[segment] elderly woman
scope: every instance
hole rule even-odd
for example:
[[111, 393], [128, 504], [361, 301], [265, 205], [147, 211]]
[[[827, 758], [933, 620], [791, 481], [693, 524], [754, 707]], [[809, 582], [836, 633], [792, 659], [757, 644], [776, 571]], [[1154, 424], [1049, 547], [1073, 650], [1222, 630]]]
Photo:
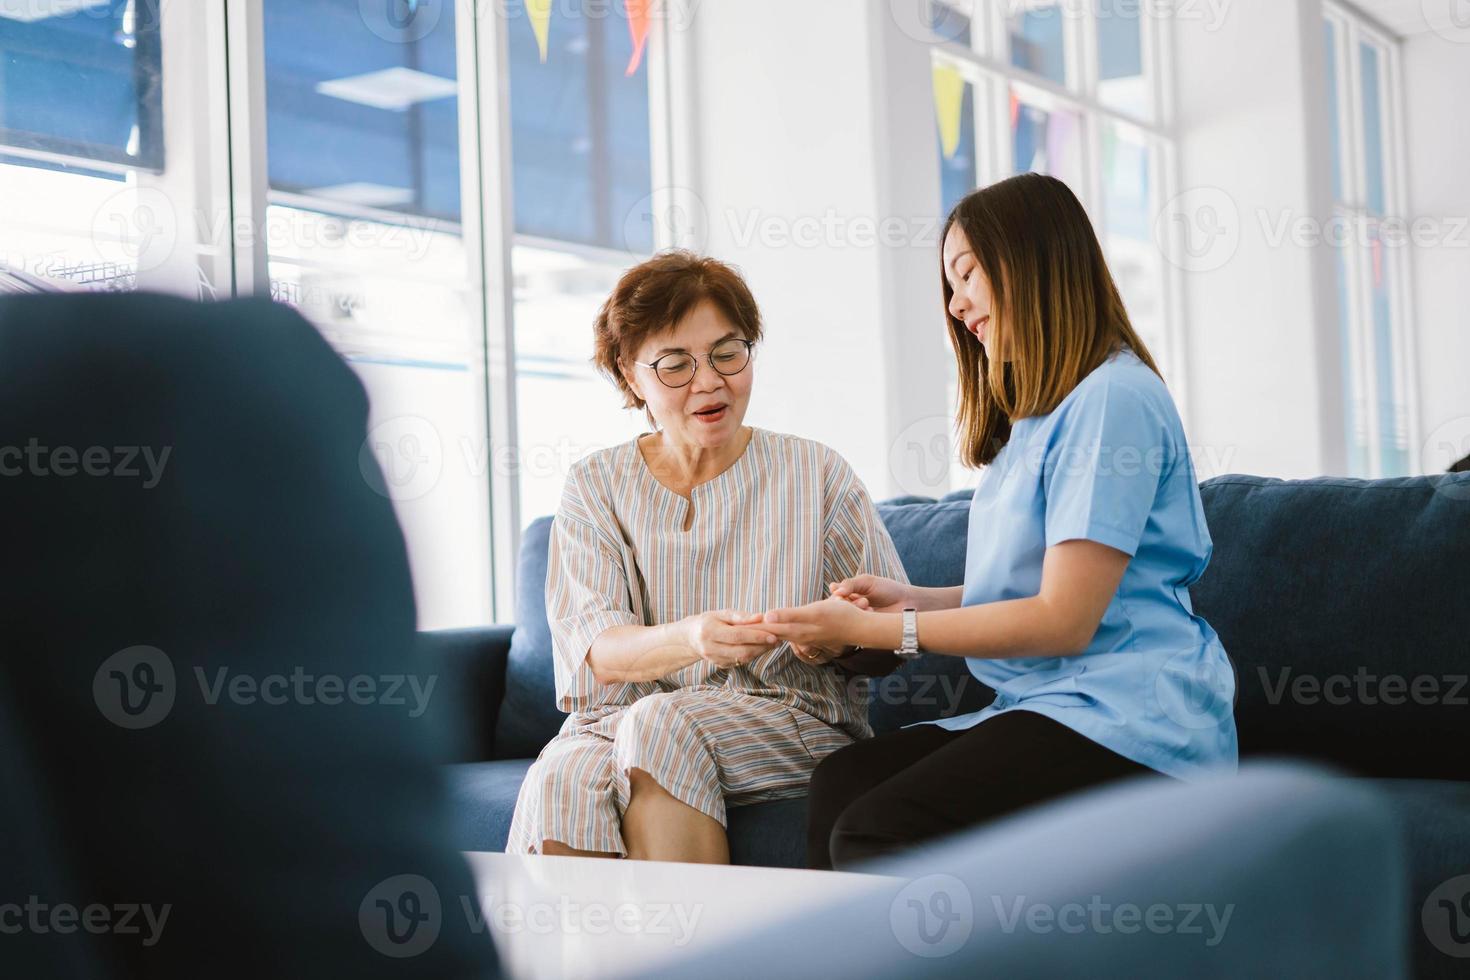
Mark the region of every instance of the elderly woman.
[[863, 685], [849, 683], [840, 662], [851, 650], [792, 646], [762, 628], [763, 612], [827, 597], [830, 584], [867, 571], [906, 581], [901, 563], [862, 483], [838, 454], [817, 442], [742, 425], [757, 373], [752, 353], [762, 334], [758, 307], [739, 273], [718, 261], [670, 251], [626, 272], [596, 319], [596, 365], [621, 389], [628, 407], [645, 409], [656, 431], [587, 457], [571, 468], [551, 534], [547, 595], [559, 708], [571, 714], [526, 775], [516, 807], [507, 851], [727, 863], [726, 806], [803, 795], [817, 761], [868, 734]]

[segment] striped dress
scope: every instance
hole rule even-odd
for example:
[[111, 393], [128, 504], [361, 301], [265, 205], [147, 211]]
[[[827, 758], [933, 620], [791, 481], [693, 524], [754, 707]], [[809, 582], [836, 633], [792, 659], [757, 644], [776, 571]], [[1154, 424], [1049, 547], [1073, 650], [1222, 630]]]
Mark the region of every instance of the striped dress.
[[683, 498], [653, 478], [634, 440], [590, 455], [571, 468], [552, 530], [548, 560], [547, 611], [553, 642], [558, 706], [570, 716], [527, 773], [518, 800], [506, 850], [534, 854], [548, 838], [581, 850], [625, 854], [619, 823], [629, 799], [628, 770], [640, 768], [675, 797], [724, 824], [728, 806], [804, 795], [816, 762], [842, 746], [871, 734], [866, 720], [867, 684], [829, 665], [814, 666], [801, 661], [786, 643], [740, 667], [721, 669], [702, 659], [657, 681], [604, 685], [595, 680], [585, 658], [592, 641], [610, 626], [662, 624], [723, 607], [753, 613], [826, 598], [827, 584], [865, 571], [907, 582], [901, 562], [864, 486], [838, 454], [820, 443], [756, 428], [736, 463]]

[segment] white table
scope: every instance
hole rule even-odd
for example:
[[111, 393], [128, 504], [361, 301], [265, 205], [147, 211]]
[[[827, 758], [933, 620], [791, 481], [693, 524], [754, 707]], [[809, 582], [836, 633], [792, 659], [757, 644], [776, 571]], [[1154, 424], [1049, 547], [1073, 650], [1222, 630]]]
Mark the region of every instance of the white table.
[[494, 939], [507, 975], [520, 980], [632, 977], [652, 963], [714, 944], [781, 917], [805, 915], [836, 899], [883, 887], [889, 880], [871, 875], [784, 869], [698, 865], [606, 859], [467, 852], [487, 930]]

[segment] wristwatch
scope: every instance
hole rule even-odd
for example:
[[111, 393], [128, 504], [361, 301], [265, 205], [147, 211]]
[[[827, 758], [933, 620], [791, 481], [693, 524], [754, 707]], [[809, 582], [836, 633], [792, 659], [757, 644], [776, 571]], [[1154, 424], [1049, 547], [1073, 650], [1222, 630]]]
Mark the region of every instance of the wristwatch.
[[917, 609], [913, 607], [905, 607], [902, 611], [903, 620], [901, 646], [894, 651], [895, 655], [906, 661], [916, 659], [919, 655], [917, 625]]

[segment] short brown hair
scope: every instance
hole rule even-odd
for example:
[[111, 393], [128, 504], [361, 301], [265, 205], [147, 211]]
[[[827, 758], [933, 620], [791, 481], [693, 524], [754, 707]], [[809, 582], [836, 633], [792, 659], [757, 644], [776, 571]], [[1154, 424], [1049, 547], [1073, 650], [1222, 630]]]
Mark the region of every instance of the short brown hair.
[[594, 322], [594, 365], [620, 388], [627, 408], [647, 408], [644, 402], [631, 388], [619, 367], [622, 362], [630, 362], [646, 339], [673, 328], [703, 301], [711, 301], [747, 341], [758, 342], [763, 331], [759, 311], [751, 291], [738, 271], [725, 263], [684, 250], [668, 250], [626, 271], [602, 306]]
[[992, 288], [991, 333], [1005, 356], [991, 361], [980, 341], [949, 310], [953, 291], [941, 265], [944, 307], [959, 370], [961, 459], [972, 468], [989, 464], [1009, 440], [1013, 421], [1049, 413], [1119, 346], [1127, 345], [1155, 374], [1161, 374], [1145, 345], [1132, 326], [1085, 209], [1065, 183], [1051, 177], [1028, 172], [967, 194], [955, 207], [945, 222], [943, 240], [954, 225], [961, 229]]

